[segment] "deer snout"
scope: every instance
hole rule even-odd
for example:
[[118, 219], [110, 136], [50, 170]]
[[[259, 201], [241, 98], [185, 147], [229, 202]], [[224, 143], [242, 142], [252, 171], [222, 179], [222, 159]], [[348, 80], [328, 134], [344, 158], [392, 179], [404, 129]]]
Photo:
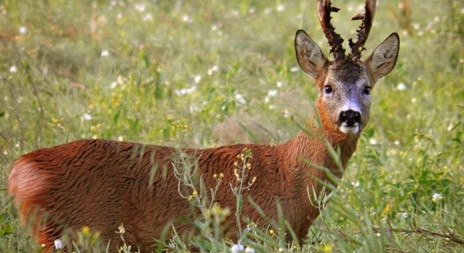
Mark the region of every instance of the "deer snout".
[[347, 134], [350, 133], [356, 133], [359, 131], [359, 127], [361, 122], [361, 116], [360, 112], [353, 110], [349, 109], [351, 110], [342, 111], [339, 116], [338, 124], [340, 128], [340, 131]]

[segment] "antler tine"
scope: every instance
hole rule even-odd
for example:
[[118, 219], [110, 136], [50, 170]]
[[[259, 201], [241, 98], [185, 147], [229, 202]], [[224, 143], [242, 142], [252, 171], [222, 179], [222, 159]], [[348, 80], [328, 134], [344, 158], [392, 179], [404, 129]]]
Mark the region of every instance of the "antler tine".
[[319, 20], [325, 35], [331, 48], [331, 52], [334, 56], [336, 61], [341, 60], [345, 58], [345, 50], [342, 46], [343, 40], [340, 35], [335, 32], [335, 29], [331, 23], [331, 12], [338, 12], [339, 9], [331, 6], [330, 0], [318, 0], [318, 8]]
[[361, 59], [361, 51], [365, 50], [364, 45], [367, 40], [373, 21], [375, 12], [376, 4], [376, 0], [366, 0], [365, 10], [365, 14], [358, 14], [351, 19], [354, 20], [362, 20], [362, 23], [357, 31], [357, 39], [354, 43], [352, 39], [349, 39], [349, 45], [351, 49], [352, 53], [352, 59]]

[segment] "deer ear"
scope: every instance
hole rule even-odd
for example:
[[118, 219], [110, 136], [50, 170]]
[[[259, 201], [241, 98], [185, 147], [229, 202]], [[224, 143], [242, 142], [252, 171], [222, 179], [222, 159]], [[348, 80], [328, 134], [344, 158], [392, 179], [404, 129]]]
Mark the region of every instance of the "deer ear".
[[296, 55], [298, 63], [302, 70], [308, 74], [316, 80], [321, 70], [328, 62], [327, 58], [323, 54], [321, 50], [318, 45], [314, 42], [304, 30], [298, 30], [295, 37], [295, 47]]
[[366, 64], [370, 69], [376, 81], [391, 72], [395, 65], [398, 57], [399, 51], [399, 47], [400, 43], [398, 33], [392, 33], [389, 37], [384, 40], [373, 52], [371, 56], [366, 60]]

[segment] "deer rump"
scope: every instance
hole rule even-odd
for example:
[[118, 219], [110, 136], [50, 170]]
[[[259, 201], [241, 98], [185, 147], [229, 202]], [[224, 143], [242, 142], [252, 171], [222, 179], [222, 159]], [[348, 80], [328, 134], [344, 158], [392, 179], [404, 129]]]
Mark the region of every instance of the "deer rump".
[[[38, 242], [46, 247], [52, 247], [54, 240], [59, 239], [66, 230], [77, 231], [87, 226], [93, 231], [100, 231], [102, 240], [117, 243], [121, 241], [116, 232], [122, 223], [126, 231], [124, 238], [127, 243], [139, 247], [143, 251], [148, 251], [165, 228], [173, 222], [178, 233], [194, 232], [192, 222], [196, 213], [186, 196], [192, 195], [192, 189], [182, 185], [175, 173], [184, 170], [183, 166], [198, 167], [198, 174], [193, 176], [204, 181], [207, 190], [217, 185], [217, 175], [223, 172], [223, 179], [214, 200], [223, 207], [231, 208], [231, 213], [235, 212], [236, 199], [230, 187], [236, 184], [234, 169], [239, 156], [245, 147], [251, 150], [253, 158], [249, 160], [251, 166], [243, 179], [250, 183], [255, 176], [256, 180], [249, 189], [243, 191], [244, 197], [243, 216], [259, 224], [265, 224], [264, 219], [252, 205], [246, 201], [248, 195], [265, 211], [266, 217], [275, 220], [277, 216], [276, 201], [280, 201], [288, 212], [284, 214], [301, 240], [305, 237], [312, 217], [318, 213], [309, 214], [303, 206], [309, 202], [306, 194], [299, 194], [301, 182], [289, 182], [284, 169], [279, 166], [286, 158], [279, 145], [235, 145], [201, 150], [185, 149], [179, 150], [171, 147], [146, 145], [134, 143], [99, 140], [81, 140], [58, 146], [37, 150], [23, 156], [13, 164], [9, 180], [9, 190], [20, 209], [20, 214], [24, 223], [31, 222]], [[228, 238], [235, 238], [237, 229], [234, 215], [229, 215], [226, 221]], [[275, 168], [268, 171], [264, 168]]]

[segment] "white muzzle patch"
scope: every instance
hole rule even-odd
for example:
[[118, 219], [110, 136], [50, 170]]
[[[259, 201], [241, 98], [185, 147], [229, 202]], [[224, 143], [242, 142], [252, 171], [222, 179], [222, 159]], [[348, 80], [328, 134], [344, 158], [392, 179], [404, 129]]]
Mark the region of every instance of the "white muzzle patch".
[[349, 124], [343, 123], [342, 123], [339, 128], [342, 133], [349, 134], [355, 134], [359, 132], [359, 125], [360, 124], [356, 123], [352, 126], [347, 125]]

